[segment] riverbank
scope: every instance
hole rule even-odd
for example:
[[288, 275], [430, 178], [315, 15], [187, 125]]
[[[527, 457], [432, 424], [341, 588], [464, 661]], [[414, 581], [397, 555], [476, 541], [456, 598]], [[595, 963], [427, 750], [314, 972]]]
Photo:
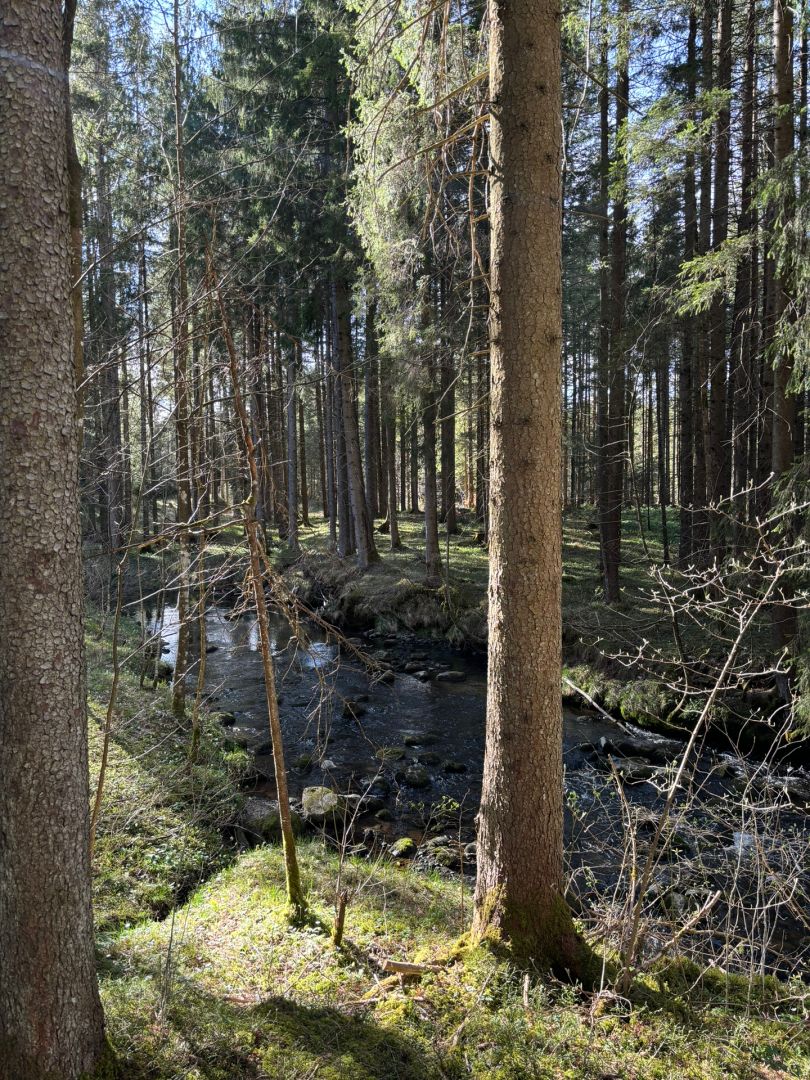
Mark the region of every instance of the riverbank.
[[[286, 923], [281, 852], [275, 844], [240, 848], [238, 832], [255, 778], [255, 762], [233, 742], [233, 727], [219, 714], [202, 714], [198, 760], [188, 764], [189, 728], [172, 718], [165, 688], [141, 687], [138, 628], [125, 619], [121, 632], [122, 669], [113, 717], [109, 765], [94, 867], [100, 970], [110, 1036], [126, 1080], [351, 1080], [358, 1076], [388, 1080], [459, 1080], [463, 1077], [528, 1078], [682, 1077], [754, 1080], [810, 1077], [810, 1051], [801, 985], [754, 982], [697, 969], [677, 954], [637, 980], [628, 1000], [565, 988], [483, 952], [458, 952], [457, 943], [470, 922], [470, 881], [422, 858], [397, 858], [397, 848], [379, 845], [358, 857], [328, 828], [300, 840], [300, 859], [314, 917], [308, 925], [293, 929]], [[103, 725], [111, 683], [111, 620], [92, 613], [87, 623], [92, 783], [97, 779]], [[386, 977], [385, 958], [439, 964], [417, 982]], [[348, 896], [344, 946], [337, 950], [330, 941], [337, 893]], [[420, 754], [409, 739], [402, 752]]]
[[[682, 619], [676, 628], [652, 569], [663, 566], [664, 548], [659, 517], [626, 510], [622, 528], [622, 596], [619, 605], [607, 606], [602, 597], [598, 535], [591, 513], [585, 510], [566, 513], [563, 525], [563, 699], [573, 707], [598, 706], [617, 719], [667, 734], [689, 733], [713, 679], [726, 658], [728, 642], [723, 625], [700, 619]], [[403, 548], [390, 552], [385, 535], [377, 535], [381, 561], [362, 573], [351, 559], [341, 559], [329, 551], [326, 523], [313, 515], [311, 528], [301, 527], [302, 556], [295, 558], [282, 548], [274, 555], [288, 586], [302, 601], [349, 634], [372, 631], [383, 637], [414, 633], [477, 653], [485, 653], [487, 633], [488, 552], [481, 540], [477, 522], [462, 515], [458, 535], [441, 537], [443, 582], [439, 587], [428, 585], [423, 559], [423, 518], [404, 514], [400, 520]], [[771, 748], [774, 730], [771, 712], [781, 704], [774, 689], [755, 680], [750, 687], [721, 695], [712, 711], [712, 724], [724, 745], [729, 740], [762, 753]], [[682, 655], [688, 658], [690, 694], [682, 695]], [[677, 532], [670, 523], [669, 547], [676, 551]], [[766, 618], [763, 634], [770, 633]]]

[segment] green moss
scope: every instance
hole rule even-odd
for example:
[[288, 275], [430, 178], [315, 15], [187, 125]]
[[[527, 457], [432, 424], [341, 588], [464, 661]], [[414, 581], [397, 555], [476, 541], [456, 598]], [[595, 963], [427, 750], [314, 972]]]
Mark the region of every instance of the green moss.
[[[107, 771], [94, 857], [94, 897], [96, 924], [103, 932], [166, 913], [204, 879], [236, 855], [223, 841], [223, 829], [237, 819], [241, 802], [239, 787], [250, 761], [244, 751], [227, 747], [220, 725], [212, 717], [202, 715], [199, 750], [193, 763], [189, 762], [190, 727], [173, 719], [167, 688], [141, 689], [136, 672], [139, 665], [126, 664], [121, 673], [113, 719]], [[110, 623], [91, 611], [86, 623], [91, 791], [95, 792], [103, 742], [103, 730], [111, 684]], [[122, 629], [122, 653], [133, 652], [139, 643], [136, 629], [125, 619]]]
[[[400, 1080], [562, 1078], [596, 1080], [606, 1075], [695, 1080], [759, 1080], [766, 1075], [810, 1077], [810, 1035], [800, 1026], [795, 996], [758, 1002], [752, 995], [743, 1009], [724, 1002], [722, 987], [708, 974], [702, 998], [687, 994], [689, 972], [664, 965], [632, 990], [633, 1004], [591, 997], [548, 980], [536, 969], [497, 949], [474, 947], [458, 936], [471, 912], [471, 898], [460, 882], [381, 862], [372, 871], [365, 860], [341, 859], [317, 841], [300, 845], [301, 868], [316, 919], [297, 928], [286, 923], [283, 861], [280, 849], [266, 846], [245, 854], [197, 891], [172, 922], [147, 923], [123, 932], [108, 946], [109, 966], [101, 981], [111, 1038], [128, 1080], [256, 1080], [260, 1078], [351, 1080], [360, 1077]], [[410, 985], [381, 977], [377, 958], [386, 956], [438, 963], [441, 969]], [[349, 897], [344, 948], [335, 951], [330, 938], [338, 880]]]

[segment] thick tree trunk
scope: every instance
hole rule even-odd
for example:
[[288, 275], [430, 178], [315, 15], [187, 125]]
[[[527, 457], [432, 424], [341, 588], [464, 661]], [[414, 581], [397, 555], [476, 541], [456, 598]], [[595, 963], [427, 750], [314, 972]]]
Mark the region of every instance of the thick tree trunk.
[[78, 428], [76, 415], [68, 168], [66, 151], [67, 81], [63, 68], [62, 5], [54, 0], [7, 0], [0, 21], [0, 205], [2, 209], [2, 254], [0, 258], [0, 703], [0, 1044], [0, 1076], [16, 1080], [75, 1080], [96, 1070], [104, 1054], [103, 1018], [97, 989], [90, 892], [88, 775], [82, 615], [83, 605], [78, 508]]
[[505, 938], [516, 952], [575, 975], [581, 969], [582, 951], [564, 898], [562, 732], [560, 689], [561, 647], [561, 421], [560, 378], [561, 318], [561, 177], [560, 10], [547, 0], [490, 0], [491, 200], [491, 299], [490, 322], [492, 378], [489, 657], [486, 745], [478, 841], [478, 865], [473, 933], [475, 939]]

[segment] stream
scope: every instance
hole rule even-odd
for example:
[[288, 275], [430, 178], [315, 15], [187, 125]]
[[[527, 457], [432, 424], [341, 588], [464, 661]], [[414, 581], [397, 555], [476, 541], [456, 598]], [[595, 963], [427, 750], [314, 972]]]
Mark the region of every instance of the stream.
[[[486, 693], [485, 661], [415, 634], [386, 635], [372, 631], [348, 641], [389, 673], [383, 678], [312, 623], [306, 625], [306, 642], [298, 641], [282, 614], [270, 613], [270, 630], [291, 799], [303, 823], [335, 835], [350, 819], [350, 841], [356, 851], [414, 854], [424, 865], [474, 873], [475, 817], [481, 794]], [[801, 911], [810, 888], [810, 834], [805, 808], [810, 801], [810, 775], [801, 767], [776, 776], [758, 762], [703, 748], [697, 756], [695, 774], [674, 812], [670, 848], [657, 866], [649, 896], [665, 919], [701, 905], [711, 888], [733, 876], [743, 917], [761, 930], [769, 967], [789, 970], [810, 941]], [[571, 886], [583, 909], [604, 905], [617, 881], [630, 817], [642, 841], [655, 830], [671, 765], [679, 759], [685, 743], [613, 722], [596, 712], [564, 710], [565, 827]], [[220, 713], [231, 741], [253, 753], [256, 771], [241, 839], [261, 839], [275, 792], [258, 630], [255, 618], [218, 605], [207, 611], [205, 688], [208, 704]], [[177, 638], [176, 608], [166, 605], [159, 622], [154, 614], [148, 628], [161, 636], [164, 661], [173, 665]], [[791, 893], [785, 903], [769, 909], [764, 899], [770, 889]], [[721, 921], [742, 917], [723, 903], [714, 912]], [[723, 933], [717, 931], [714, 948], [725, 956]]]

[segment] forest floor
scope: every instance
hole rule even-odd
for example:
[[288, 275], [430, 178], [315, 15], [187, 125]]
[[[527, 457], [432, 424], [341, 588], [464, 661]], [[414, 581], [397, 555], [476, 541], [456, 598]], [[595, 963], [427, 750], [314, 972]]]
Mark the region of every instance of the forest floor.
[[[123, 661], [112, 720], [109, 763], [95, 858], [95, 896], [102, 992], [111, 1040], [126, 1080], [427, 1080], [554, 1078], [737, 1078], [743, 1080], [810, 1078], [810, 1040], [799, 986], [755, 985], [715, 972], [699, 973], [678, 959], [638, 979], [627, 1000], [554, 983], [484, 951], [458, 947], [472, 908], [468, 884], [452, 873], [427, 873], [389, 859], [368, 861], [348, 854], [318, 836], [301, 841], [299, 855], [313, 915], [308, 924], [292, 928], [286, 918], [281, 850], [273, 845], [242, 851], [230, 839], [249, 776], [247, 755], [226, 745], [217, 722], [202, 714], [200, 752], [193, 767], [188, 763], [189, 727], [172, 718], [166, 690], [139, 686], [136, 629], [125, 619], [120, 652]], [[111, 679], [111, 621], [94, 615], [88, 621], [91, 781], [96, 786]], [[411, 983], [384, 975], [383, 958], [436, 963], [440, 968]], [[348, 894], [345, 941], [339, 950], [331, 942], [335, 897], [341, 890]]]

